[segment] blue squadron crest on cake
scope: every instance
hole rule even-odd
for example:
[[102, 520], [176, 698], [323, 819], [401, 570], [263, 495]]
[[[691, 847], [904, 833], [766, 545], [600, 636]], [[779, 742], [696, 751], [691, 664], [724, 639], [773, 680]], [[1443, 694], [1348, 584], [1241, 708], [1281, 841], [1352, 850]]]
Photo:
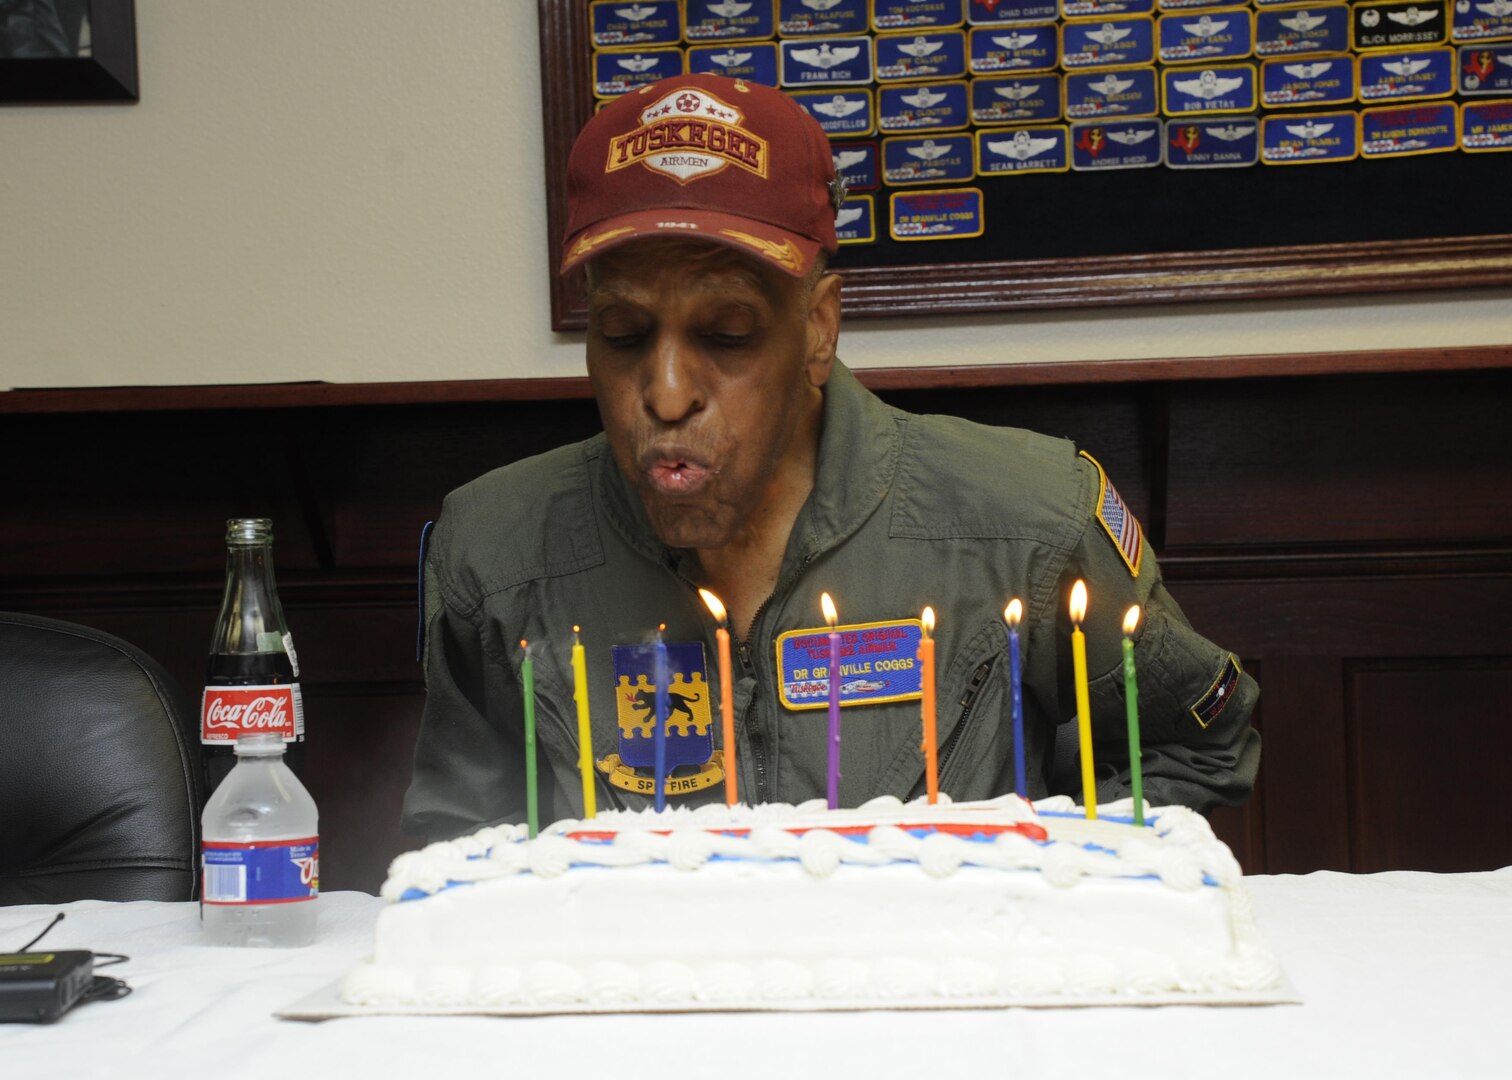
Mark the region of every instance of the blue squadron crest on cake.
[[[666, 712], [663, 724], [667, 770], [685, 769], [682, 774], [667, 776], [666, 795], [690, 794], [723, 781], [722, 753], [713, 749], [711, 696], [703, 648], [701, 642], [667, 643], [669, 685], [666, 689]], [[614, 694], [618, 732], [618, 752], [598, 761], [597, 767], [615, 787], [642, 794], [654, 794], [655, 738], [657, 699], [654, 645], [614, 645], [613, 654], [616, 682]]]

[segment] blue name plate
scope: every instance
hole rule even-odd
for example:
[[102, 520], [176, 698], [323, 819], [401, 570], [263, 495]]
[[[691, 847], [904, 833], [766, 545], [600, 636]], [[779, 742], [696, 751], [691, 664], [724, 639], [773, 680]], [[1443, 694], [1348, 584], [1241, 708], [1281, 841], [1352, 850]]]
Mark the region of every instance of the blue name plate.
[[1261, 11], [1255, 19], [1255, 54], [1262, 57], [1343, 52], [1348, 50], [1350, 21], [1348, 5], [1340, 3], [1309, 8]]
[[967, 21], [974, 26], [989, 26], [1054, 21], [1060, 12], [1060, 0], [1000, 0], [994, 5], [985, 0], [970, 0]]
[[1261, 101], [1267, 107], [1300, 105], [1337, 104], [1351, 102], [1356, 98], [1355, 68], [1351, 59], [1346, 56], [1326, 59], [1270, 60], [1261, 64]]
[[848, 35], [865, 33], [868, 28], [867, 0], [779, 0], [778, 15], [780, 33], [785, 36]]
[[965, 0], [874, 0], [872, 21], [875, 28], [881, 31], [923, 28], [952, 28], [961, 26], [965, 20]]
[[1459, 88], [1461, 93], [1475, 96], [1512, 93], [1512, 46], [1501, 47], [1471, 46], [1459, 48], [1458, 65], [1460, 75]]
[[1353, 112], [1278, 114], [1265, 117], [1261, 125], [1261, 162], [1268, 165], [1291, 165], [1353, 160], [1359, 153], [1359, 115]]
[[1214, 6], [1214, 0], [1159, 0], [1157, 7], [1163, 11], [1173, 11], [1194, 9]]
[[1473, 153], [1512, 150], [1512, 101], [1466, 103], [1461, 106], [1461, 147], [1464, 151]]
[[878, 89], [878, 127], [884, 134], [917, 131], [944, 131], [967, 127], [969, 115], [967, 86], [965, 82], [911, 84], [907, 86], [885, 86]]
[[1051, 71], [1059, 61], [1059, 44], [1056, 26], [1051, 24], [997, 29], [974, 29], [969, 34], [970, 70], [978, 74]]
[[1155, 0], [1062, 0], [1062, 13], [1067, 18], [1101, 18], [1152, 13], [1155, 7]]
[[701, 43], [760, 40], [772, 37], [775, 29], [775, 8], [770, 0], [687, 0], [685, 36], [690, 43]]
[[1453, 11], [1451, 30], [1452, 40], [1458, 43], [1507, 40], [1512, 39], [1512, 4], [1504, 0], [1456, 0]]
[[976, 172], [972, 136], [962, 134], [937, 137], [913, 137], [887, 138], [882, 141], [882, 170], [884, 183], [895, 186], [950, 183], [971, 179]]
[[875, 128], [875, 113], [871, 90], [847, 90], [806, 92], [793, 92], [789, 95], [819, 123], [822, 130], [831, 138], [862, 136], [872, 133]]
[[1255, 67], [1251, 64], [1195, 68], [1167, 69], [1163, 71], [1165, 111], [1169, 116], [1223, 112], [1250, 112], [1257, 107], [1257, 80]]
[[1164, 145], [1162, 124], [1157, 118], [1128, 120], [1077, 122], [1071, 126], [1072, 167], [1073, 171], [1099, 171], [1159, 166], [1163, 162]]
[[1010, 131], [982, 131], [977, 133], [979, 176], [1013, 175], [1035, 172], [1067, 172], [1070, 167], [1069, 129], [1064, 125], [1021, 128]]
[[[838, 626], [840, 638], [838, 677], [841, 707], [920, 699], [922, 669], [917, 656], [923, 629], [917, 620]], [[787, 631], [776, 639], [776, 657], [780, 696], [784, 706], [794, 710], [827, 708], [829, 699], [831, 654], [828, 628]]]
[[854, 192], [873, 190], [880, 185], [879, 153], [877, 144], [873, 142], [832, 144], [831, 151], [836, 174], [844, 178], [847, 191]]
[[892, 239], [903, 241], [954, 240], [981, 236], [984, 230], [983, 199], [981, 190], [975, 187], [912, 193], [902, 192], [891, 195], [889, 228]]
[[594, 52], [594, 94], [600, 97], [617, 96], [664, 78], [684, 73], [684, 56], [679, 48], [630, 52]]
[[1446, 103], [1364, 110], [1361, 115], [1361, 152], [1364, 157], [1374, 159], [1453, 151], [1458, 148], [1458, 117], [1453, 103]]
[[867, 84], [872, 81], [871, 40], [865, 36], [835, 39], [786, 41], [781, 43], [781, 86], [842, 85]]
[[1062, 65], [1068, 69], [1079, 68], [1140, 65], [1152, 62], [1154, 58], [1155, 42], [1154, 20], [1148, 16], [1112, 19], [1103, 22], [1069, 23], [1062, 25]]
[[1249, 117], [1227, 117], [1225, 118], [1173, 119], [1166, 122], [1167, 167], [1178, 169], [1200, 169], [1246, 167], [1256, 164], [1259, 158], [1259, 121]]
[[1159, 60], [1168, 63], [1189, 63], [1241, 59], [1252, 54], [1254, 47], [1254, 14], [1243, 8], [1226, 8], [1187, 14], [1163, 15], [1158, 21]]
[[1376, 53], [1359, 56], [1357, 63], [1358, 94], [1362, 102], [1421, 100], [1448, 96], [1454, 92], [1454, 50], [1448, 47], [1397, 53]]
[[876, 238], [874, 198], [870, 195], [857, 195], [849, 198], [842, 206], [836, 217], [835, 226], [838, 244], [865, 244], [874, 242]]
[[711, 73], [774, 87], [778, 85], [778, 49], [774, 43], [748, 43], [732, 45], [695, 46], [688, 49], [688, 68], [690, 73]]
[[878, 81], [891, 81], [956, 78], [966, 74], [966, 37], [960, 30], [927, 33], [878, 36], [875, 40], [876, 58], [876, 77]]
[[1387, 48], [1405, 48], [1441, 44], [1447, 40], [1449, 29], [1444, 0], [1424, 2], [1420, 0], [1406, 0], [1406, 2], [1376, 3], [1358, 3], [1352, 6], [1351, 33], [1352, 48], [1359, 50]]
[[1017, 77], [986, 77], [973, 80], [971, 84], [971, 119], [973, 123], [986, 125], [1030, 123], [1060, 119], [1062, 112], [1062, 93], [1060, 76], [1045, 74]]
[[591, 39], [594, 48], [619, 48], [639, 46], [677, 45], [682, 39], [681, 11], [677, 0], [596, 0], [590, 6]]
[[1073, 72], [1066, 75], [1066, 114], [1070, 119], [1113, 118], [1157, 115], [1158, 111], [1157, 79], [1155, 69], [1148, 67], [1091, 72]]

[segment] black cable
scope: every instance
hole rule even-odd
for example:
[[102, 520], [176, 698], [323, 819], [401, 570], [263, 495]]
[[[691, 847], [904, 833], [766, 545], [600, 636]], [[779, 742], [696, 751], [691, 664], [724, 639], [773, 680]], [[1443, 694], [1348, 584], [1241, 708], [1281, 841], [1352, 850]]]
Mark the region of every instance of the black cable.
[[24, 953], [28, 951], [42, 939], [55, 926], [66, 917], [63, 912], [58, 912], [45, 928], [18, 951]]

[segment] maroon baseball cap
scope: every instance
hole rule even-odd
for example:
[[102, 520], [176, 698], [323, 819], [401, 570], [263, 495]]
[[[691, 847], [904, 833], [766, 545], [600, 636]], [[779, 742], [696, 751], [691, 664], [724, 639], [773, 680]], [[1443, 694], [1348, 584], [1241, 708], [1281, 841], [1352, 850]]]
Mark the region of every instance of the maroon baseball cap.
[[767, 261], [793, 276], [804, 276], [821, 248], [833, 254], [837, 249], [834, 221], [839, 194], [831, 149], [822, 128], [790, 96], [770, 87], [706, 73], [665, 78], [616, 99], [585, 124], [569, 156], [567, 183], [568, 209], [562, 272], [623, 243], [651, 236], [695, 237], [728, 246]]

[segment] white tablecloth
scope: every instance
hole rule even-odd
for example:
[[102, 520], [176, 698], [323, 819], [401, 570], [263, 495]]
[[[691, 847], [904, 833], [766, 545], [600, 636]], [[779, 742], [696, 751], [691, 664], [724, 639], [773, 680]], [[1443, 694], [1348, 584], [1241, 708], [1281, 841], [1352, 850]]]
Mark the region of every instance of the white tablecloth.
[[[523, 1018], [377, 1017], [308, 1023], [273, 1019], [272, 1013], [336, 979], [368, 951], [380, 900], [353, 892], [322, 896], [318, 943], [302, 950], [217, 949], [201, 945], [194, 904], [75, 902], [42, 945], [129, 954], [131, 962], [107, 970], [135, 987], [127, 999], [81, 1005], [53, 1026], [0, 1025], [0, 1077], [272, 1078], [306, 1076], [569, 1078], [595, 1076], [940, 1078], [1035, 1077], [1236, 1080], [1317, 1077], [1512, 1078], [1512, 873], [1511, 867], [1491, 873], [1272, 876], [1245, 879], [1261, 927], [1304, 1003], [1290, 1006], [971, 1010], [918, 1013], [732, 1014]], [[0, 907], [0, 952], [19, 948], [58, 908]]]

